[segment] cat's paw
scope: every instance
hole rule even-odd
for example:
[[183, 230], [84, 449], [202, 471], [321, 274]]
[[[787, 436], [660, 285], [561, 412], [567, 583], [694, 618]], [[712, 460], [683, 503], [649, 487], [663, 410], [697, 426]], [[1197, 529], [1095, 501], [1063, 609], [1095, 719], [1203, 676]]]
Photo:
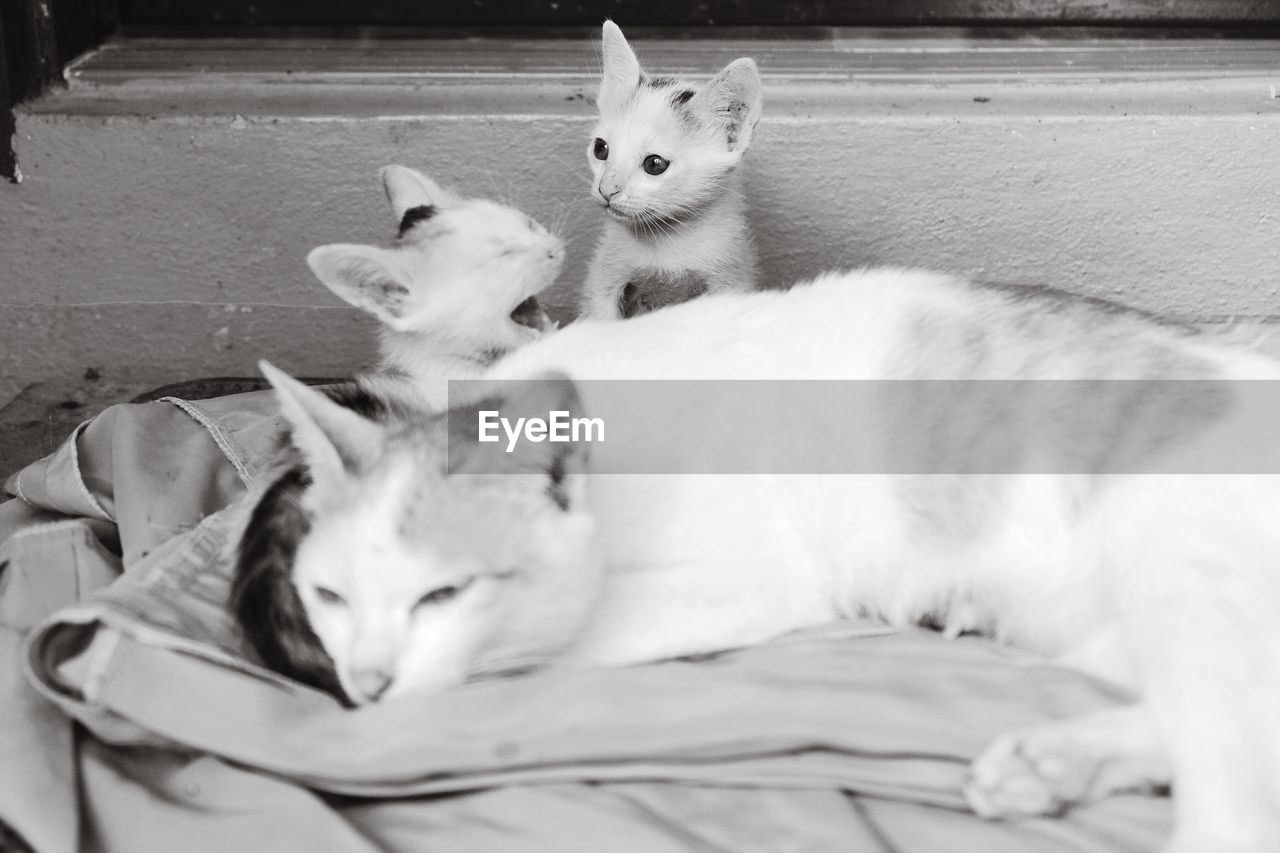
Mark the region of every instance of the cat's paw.
[[971, 766], [964, 791], [971, 808], [982, 817], [991, 818], [1060, 814], [1073, 804], [1085, 798], [1098, 771], [1097, 762], [1080, 750], [1070, 737], [1050, 726], [1004, 735], [995, 740]]
[[1168, 786], [1171, 770], [1147, 713], [1140, 705], [1120, 707], [1013, 732], [997, 738], [971, 766], [964, 796], [976, 813], [987, 818], [1059, 814], [1075, 804], [1094, 801], [1120, 791], [1158, 791]]

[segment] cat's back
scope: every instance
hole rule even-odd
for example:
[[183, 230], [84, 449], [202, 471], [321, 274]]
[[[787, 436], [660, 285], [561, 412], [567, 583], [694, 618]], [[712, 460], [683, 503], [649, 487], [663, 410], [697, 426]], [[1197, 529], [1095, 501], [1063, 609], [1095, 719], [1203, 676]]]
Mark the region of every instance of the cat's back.
[[584, 320], [507, 357], [488, 374], [490, 378], [512, 378], [547, 371], [562, 372], [576, 379], [1116, 379], [1280, 378], [1280, 364], [1245, 345], [1112, 303], [1036, 287], [992, 286], [927, 271], [888, 268], [825, 274], [789, 289], [713, 295], [622, 322]]
[[777, 290], [714, 294], [621, 322], [590, 320], [576, 322], [557, 333], [502, 360], [490, 373], [488, 378], [513, 378], [545, 371], [560, 371], [576, 379], [667, 379], [872, 378], [881, 372], [883, 357], [893, 347], [890, 332], [920, 301], [936, 301], [952, 290], [949, 278], [931, 273], [887, 269], [848, 273], [829, 273], [785, 291]]

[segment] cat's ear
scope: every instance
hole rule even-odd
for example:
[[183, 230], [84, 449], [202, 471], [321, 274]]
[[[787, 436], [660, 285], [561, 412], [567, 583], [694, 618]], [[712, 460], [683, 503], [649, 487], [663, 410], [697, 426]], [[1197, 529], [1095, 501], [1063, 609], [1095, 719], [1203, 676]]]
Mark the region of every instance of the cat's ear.
[[618, 26], [609, 19], [603, 23], [602, 40], [602, 67], [603, 75], [597, 102], [601, 111], [608, 112], [616, 111], [625, 105], [641, 83], [642, 73], [638, 60]]
[[726, 66], [689, 101], [689, 109], [702, 115], [723, 132], [730, 152], [742, 153], [748, 148], [762, 109], [762, 82], [755, 62], [749, 58], [740, 58]]
[[301, 451], [309, 466], [313, 482], [322, 488], [341, 484], [351, 476], [367, 470], [380, 456], [383, 442], [383, 432], [380, 426], [338, 403], [325, 394], [300, 382], [264, 360], [259, 362], [259, 369], [275, 389], [284, 417], [289, 421], [292, 432], [292, 443]]
[[[401, 165], [389, 165], [382, 168], [379, 172], [387, 198], [396, 222], [402, 233], [406, 228], [405, 216], [411, 211], [415, 211], [416, 222], [429, 217], [438, 208], [447, 206], [457, 201], [457, 197], [437, 184], [419, 171]], [[416, 211], [424, 207], [427, 211]]]
[[411, 312], [412, 280], [401, 269], [395, 250], [356, 244], [331, 244], [313, 249], [307, 256], [307, 263], [320, 281], [332, 291], [347, 302], [372, 314], [389, 327], [398, 329], [403, 326], [407, 316]]
[[[495, 382], [482, 380], [467, 384], [486, 391], [480, 402], [450, 409], [447, 422], [450, 474], [508, 474], [539, 475], [538, 486], [562, 511], [577, 508], [585, 496], [585, 477], [588, 455], [589, 427], [584, 425], [581, 430], [569, 427], [575, 420], [587, 418], [575, 383], [562, 374], [548, 373], [534, 378], [504, 382], [494, 389]], [[566, 440], [553, 440], [551, 432], [542, 440], [531, 440], [523, 433], [508, 452], [509, 438], [499, 418], [514, 426], [521, 419], [540, 419], [549, 426], [557, 419]], [[468, 394], [463, 385], [460, 393]]]

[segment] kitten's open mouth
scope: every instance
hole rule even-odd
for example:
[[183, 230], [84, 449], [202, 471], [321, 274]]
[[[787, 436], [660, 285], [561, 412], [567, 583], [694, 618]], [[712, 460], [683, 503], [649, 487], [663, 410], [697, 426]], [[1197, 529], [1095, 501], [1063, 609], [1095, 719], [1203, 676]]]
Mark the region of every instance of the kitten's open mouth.
[[535, 295], [531, 295], [517, 306], [510, 314], [511, 320], [518, 324], [540, 332], [547, 331], [552, 325], [549, 317], [542, 308]]

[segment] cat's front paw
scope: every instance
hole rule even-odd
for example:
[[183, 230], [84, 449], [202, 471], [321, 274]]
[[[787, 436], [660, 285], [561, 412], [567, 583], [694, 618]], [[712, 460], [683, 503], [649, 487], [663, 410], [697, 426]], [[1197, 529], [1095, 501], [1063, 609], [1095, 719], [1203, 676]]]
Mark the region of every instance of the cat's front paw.
[[1072, 744], [1049, 729], [1032, 729], [1002, 736], [993, 742], [971, 766], [964, 790], [965, 797], [973, 810], [982, 817], [993, 818], [1060, 814], [1087, 794], [1092, 777], [1096, 775], [1096, 765], [1072, 749]]
[[1096, 801], [1119, 791], [1152, 791], [1167, 788], [1171, 770], [1147, 713], [1139, 704], [1114, 708], [1017, 731], [997, 738], [972, 765], [964, 793], [973, 810], [986, 818], [1059, 814], [1077, 803]]

